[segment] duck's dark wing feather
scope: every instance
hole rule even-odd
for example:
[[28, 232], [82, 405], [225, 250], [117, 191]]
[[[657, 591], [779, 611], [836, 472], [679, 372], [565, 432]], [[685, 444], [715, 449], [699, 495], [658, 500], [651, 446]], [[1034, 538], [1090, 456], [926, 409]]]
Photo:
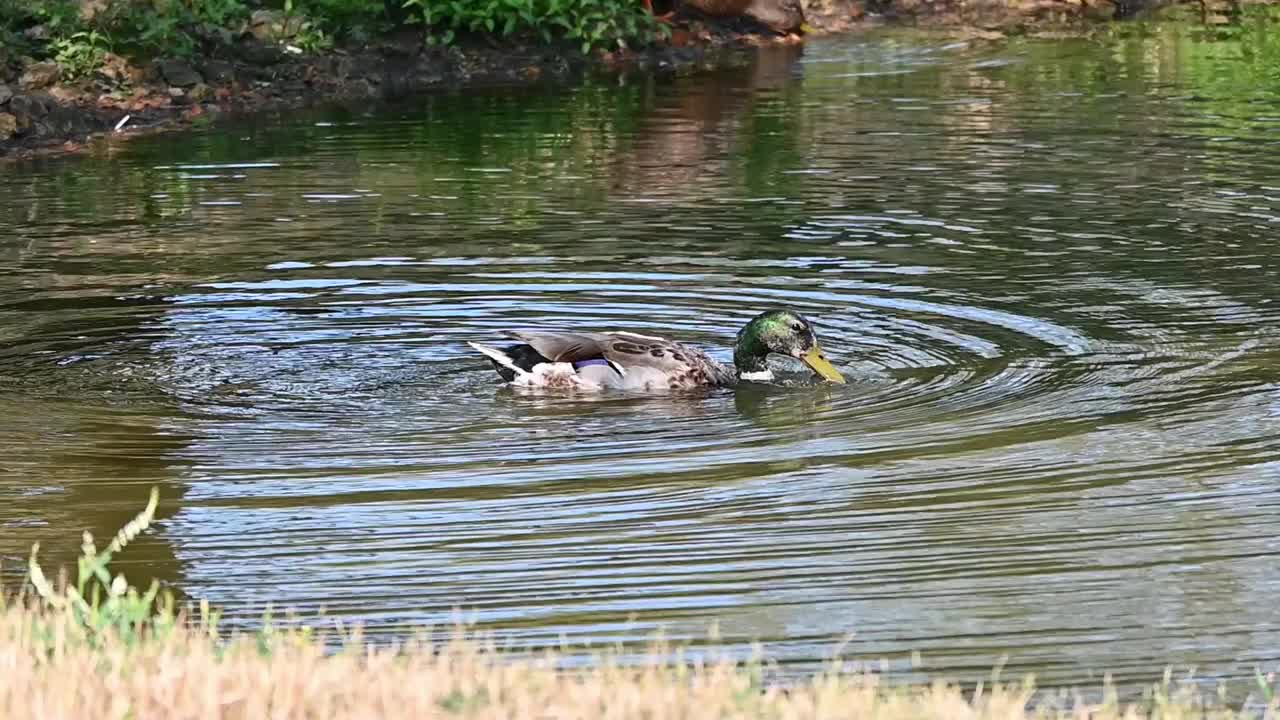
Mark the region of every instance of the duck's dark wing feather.
[[603, 358], [624, 371], [643, 369], [657, 372], [682, 384], [702, 385], [729, 384], [735, 379], [732, 372], [710, 358], [700, 350], [662, 338], [625, 332], [611, 333], [596, 333], [521, 331], [508, 334], [528, 344], [540, 354], [556, 362], [575, 362], [596, 358]]

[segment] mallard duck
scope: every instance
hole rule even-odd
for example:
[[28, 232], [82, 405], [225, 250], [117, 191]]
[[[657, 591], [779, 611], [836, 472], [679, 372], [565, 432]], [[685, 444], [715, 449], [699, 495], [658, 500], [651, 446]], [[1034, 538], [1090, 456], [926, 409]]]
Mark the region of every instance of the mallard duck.
[[500, 349], [472, 342], [467, 344], [490, 359], [500, 376], [509, 384], [523, 387], [590, 391], [609, 390], [672, 390], [735, 385], [740, 381], [767, 382], [775, 378], [766, 361], [770, 354], [790, 356], [803, 362], [818, 376], [830, 382], [845, 383], [842, 374], [826, 359], [810, 323], [798, 313], [788, 310], [773, 310], [758, 314], [738, 332], [734, 353], [734, 368], [727, 367], [698, 349], [663, 338], [627, 332], [597, 333], [519, 331], [506, 333], [520, 343]]

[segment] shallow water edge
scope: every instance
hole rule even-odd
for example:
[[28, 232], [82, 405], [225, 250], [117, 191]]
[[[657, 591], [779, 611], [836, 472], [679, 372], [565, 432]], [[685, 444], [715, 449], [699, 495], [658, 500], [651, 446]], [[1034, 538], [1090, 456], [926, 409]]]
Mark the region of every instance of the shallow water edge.
[[[420, 34], [397, 32], [363, 46], [295, 54], [248, 37], [188, 59], [164, 58], [143, 62], [112, 55], [93, 81], [59, 82], [55, 71], [47, 80], [28, 81], [27, 66], [9, 73], [0, 63], [0, 162], [40, 155], [114, 151], [113, 143], [140, 135], [203, 127], [215, 122], [326, 106], [355, 108], [437, 92], [487, 88], [575, 84], [590, 76], [613, 78], [635, 74], [671, 76], [730, 69], [752, 63], [755, 51], [805, 42], [801, 36], [774, 32], [762, 25], [736, 20], [724, 22], [696, 18], [677, 20], [666, 38], [644, 48], [585, 54], [568, 44], [526, 44], [509, 40], [472, 41], [448, 47], [424, 46]], [[806, 6], [810, 38], [870, 31], [883, 27], [914, 27], [971, 41], [996, 41], [1023, 34], [1086, 35], [1113, 20], [1129, 18], [1137, 12], [1165, 12], [1166, 2], [1118, 2], [1080, 3], [1067, 0], [987, 0], [983, 2], [896, 2], [876, 5], [862, 0], [815, 0]], [[1231, 21], [1233, 16], [1209, 15], [1203, 3], [1200, 12], [1170, 12], [1202, 22]]]

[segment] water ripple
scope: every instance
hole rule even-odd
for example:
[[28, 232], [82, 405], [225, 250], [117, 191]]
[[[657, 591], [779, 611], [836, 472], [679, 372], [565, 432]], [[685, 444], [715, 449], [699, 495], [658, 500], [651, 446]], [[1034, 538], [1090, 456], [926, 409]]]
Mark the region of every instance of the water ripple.
[[[1103, 73], [1119, 57], [1172, 58], [1159, 52], [1111, 55], [1108, 46], [1022, 42], [996, 49], [887, 35], [767, 53], [750, 69], [656, 85], [592, 86], [550, 94], [430, 98], [417, 107], [139, 141], [115, 160], [24, 169], [0, 179], [0, 359], [0, 490], [0, 559], [20, 561], [33, 540], [68, 558], [84, 526], [108, 533], [139, 506], [152, 483], [166, 492], [163, 528], [125, 558], [131, 576], [149, 572], [228, 608], [229, 623], [254, 623], [265, 604], [366, 622], [374, 633], [451, 620], [455, 606], [527, 643], [633, 640], [655, 631], [697, 640], [716, 619], [729, 646], [764, 640], [784, 664], [810, 669], [852, 632], [847, 653], [886, 660], [893, 672], [982, 678], [1002, 656], [1050, 684], [1088, 682], [1096, 671], [1147, 681], [1172, 661], [1228, 678], [1280, 662], [1268, 610], [1278, 589], [1276, 358], [1273, 242], [1280, 195], [1266, 176], [1278, 94], [1261, 94], [1246, 109], [1158, 66]], [[851, 383], [837, 387], [804, 382], [673, 396], [549, 397], [511, 392], [465, 344], [520, 326], [619, 329], [673, 335], [728, 359], [736, 331], [760, 309], [784, 304], [805, 312]], [[1174, 42], [1160, 34], [1116, 43]]]

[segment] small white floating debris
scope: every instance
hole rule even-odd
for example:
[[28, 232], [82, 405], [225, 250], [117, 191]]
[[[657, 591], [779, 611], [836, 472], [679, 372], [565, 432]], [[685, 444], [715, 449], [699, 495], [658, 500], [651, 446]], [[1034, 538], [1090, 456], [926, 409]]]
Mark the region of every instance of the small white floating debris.
[[324, 267], [333, 268], [360, 267], [391, 266], [397, 266], [421, 264], [426, 264], [415, 261], [413, 257], [374, 257], [376, 258], [342, 261], [337, 261], [324, 263]]
[[744, 203], [748, 204], [763, 203], [769, 203], [782, 201], [788, 198], [781, 196], [769, 196], [765, 197], [732, 197], [715, 199], [716, 204], [733, 204]]
[[235, 169], [258, 168], [273, 168], [280, 167], [280, 163], [270, 162], [247, 162], [243, 163], [219, 163], [197, 164], [179, 164], [171, 166], [156, 166], [155, 169], [172, 169], [189, 170], [212, 169]]
[[292, 54], [297, 55], [303, 54], [303, 50], [299, 47], [291, 44], [284, 47], [285, 51]]
[[131, 119], [131, 115], [127, 114], [119, 120], [113, 128], [113, 132], [121, 132]]

